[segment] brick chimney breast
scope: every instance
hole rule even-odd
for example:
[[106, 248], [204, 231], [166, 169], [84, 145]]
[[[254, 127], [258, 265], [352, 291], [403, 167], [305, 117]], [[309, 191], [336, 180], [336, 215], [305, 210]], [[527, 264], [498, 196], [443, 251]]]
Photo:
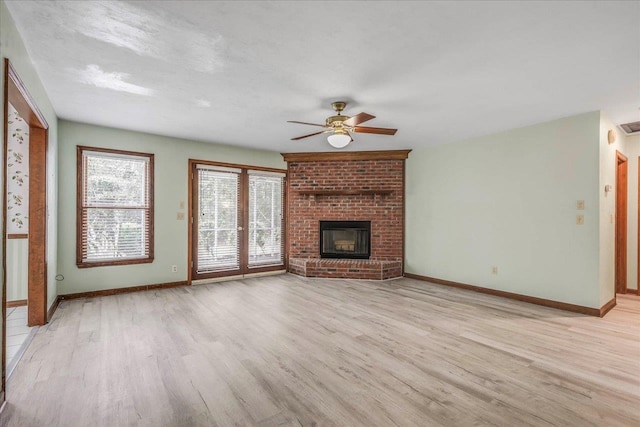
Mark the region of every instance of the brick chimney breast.
[[[282, 154], [288, 162], [288, 223], [287, 248], [290, 272], [308, 277], [371, 279], [384, 279], [403, 276], [404, 218], [404, 169], [408, 150], [383, 152], [300, 153]], [[369, 259], [328, 259], [320, 257], [320, 220], [341, 221], [371, 221], [371, 254]], [[389, 153], [387, 160], [383, 153]], [[297, 157], [306, 155], [303, 160]], [[363, 153], [371, 153], [370, 157]], [[397, 153], [405, 153], [403, 157]]]

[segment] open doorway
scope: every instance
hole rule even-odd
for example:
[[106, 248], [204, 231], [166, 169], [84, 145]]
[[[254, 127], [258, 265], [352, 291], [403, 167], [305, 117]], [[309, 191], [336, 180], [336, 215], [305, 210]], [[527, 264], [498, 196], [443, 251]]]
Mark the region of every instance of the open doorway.
[[27, 321], [28, 295], [28, 258], [29, 228], [29, 189], [30, 185], [29, 176], [29, 126], [10, 101], [7, 107], [7, 143], [6, 147], [7, 159], [5, 164], [6, 194], [6, 277], [6, 350], [7, 376], [10, 376], [12, 371], [37, 329], [37, 326], [29, 326]]
[[[46, 277], [47, 167], [48, 124], [9, 61], [5, 57], [4, 62], [5, 79], [4, 84], [4, 147], [3, 156], [4, 172], [2, 177], [4, 193], [2, 243], [3, 247], [2, 308], [2, 389], [0, 393], [0, 401], [4, 401], [4, 394], [7, 372], [8, 326], [19, 326], [18, 333], [22, 337], [11, 338], [11, 345], [18, 339], [29, 339], [29, 328], [47, 323], [47, 281]], [[13, 283], [9, 286], [11, 300], [8, 305], [7, 260], [11, 268], [10, 277]], [[20, 352], [12, 349], [12, 357]], [[8, 321], [7, 315], [13, 315]]]
[[627, 198], [628, 184], [627, 180], [628, 174], [628, 158], [618, 151], [616, 153], [616, 197], [615, 204], [616, 208], [615, 235], [615, 292], [623, 294], [627, 292]]

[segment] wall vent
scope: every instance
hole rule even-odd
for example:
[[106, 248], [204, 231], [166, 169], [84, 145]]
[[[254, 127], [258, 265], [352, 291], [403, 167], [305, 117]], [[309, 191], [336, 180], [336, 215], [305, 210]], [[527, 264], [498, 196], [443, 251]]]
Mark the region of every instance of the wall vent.
[[625, 124], [621, 124], [620, 127], [625, 133], [627, 135], [631, 135], [633, 134], [640, 133], [640, 121], [636, 121], [636, 122], [627, 123]]

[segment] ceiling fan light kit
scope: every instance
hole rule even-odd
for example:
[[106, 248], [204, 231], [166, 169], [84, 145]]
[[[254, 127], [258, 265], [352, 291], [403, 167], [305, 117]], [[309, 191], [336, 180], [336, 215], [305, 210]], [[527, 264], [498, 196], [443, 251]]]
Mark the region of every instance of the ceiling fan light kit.
[[332, 147], [340, 149], [346, 147], [351, 141], [351, 137], [346, 134], [334, 133], [336, 134], [329, 135], [327, 138], [328, 142]]
[[363, 122], [373, 119], [375, 116], [363, 112], [352, 117], [340, 115], [346, 106], [346, 102], [340, 101], [332, 102], [332, 107], [337, 114], [326, 119], [324, 125], [312, 123], [296, 121], [289, 121], [289, 123], [295, 123], [322, 127], [326, 129], [321, 131], [299, 137], [291, 138], [291, 140], [298, 140], [317, 135], [327, 133], [332, 133], [328, 136], [327, 140], [331, 146], [338, 149], [346, 147], [353, 139], [350, 132], [394, 135], [397, 131], [397, 129], [367, 127], [359, 126]]

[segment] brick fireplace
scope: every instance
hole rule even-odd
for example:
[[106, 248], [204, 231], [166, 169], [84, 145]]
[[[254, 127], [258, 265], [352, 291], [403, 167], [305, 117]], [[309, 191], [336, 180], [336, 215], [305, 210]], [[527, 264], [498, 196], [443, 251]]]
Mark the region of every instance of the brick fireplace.
[[[290, 153], [282, 155], [288, 164], [288, 222], [287, 237], [288, 269], [292, 273], [308, 277], [371, 279], [386, 279], [403, 276], [404, 222], [404, 179], [405, 161], [410, 150], [395, 150], [393, 151], [309, 153]], [[370, 254], [356, 259], [332, 255], [322, 258], [320, 252], [320, 221], [341, 224], [348, 222], [370, 223]], [[354, 247], [347, 237], [340, 237], [337, 253], [348, 252]]]

